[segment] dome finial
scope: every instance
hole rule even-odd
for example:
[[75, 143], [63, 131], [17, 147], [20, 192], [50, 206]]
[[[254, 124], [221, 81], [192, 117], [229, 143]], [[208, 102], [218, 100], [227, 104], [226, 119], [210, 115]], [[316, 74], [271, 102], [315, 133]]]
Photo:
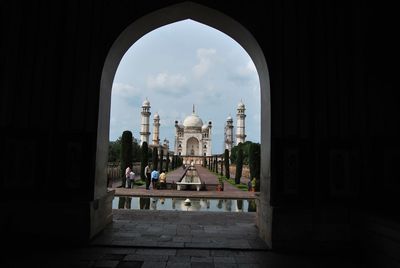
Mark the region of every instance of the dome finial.
[[193, 103], [193, 109], [192, 113], [195, 114], [195, 105]]

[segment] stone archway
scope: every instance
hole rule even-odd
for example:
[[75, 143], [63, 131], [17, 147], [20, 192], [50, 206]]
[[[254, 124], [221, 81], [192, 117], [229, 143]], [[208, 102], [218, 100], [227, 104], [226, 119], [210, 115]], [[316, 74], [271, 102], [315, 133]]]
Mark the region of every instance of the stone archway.
[[251, 58], [255, 65], [259, 76], [261, 103], [261, 163], [261, 184], [258, 215], [258, 224], [261, 237], [271, 246], [271, 224], [270, 190], [270, 150], [271, 144], [270, 139], [271, 135], [270, 118], [270, 87], [268, 69], [264, 54], [258, 43], [248, 30], [231, 18], [216, 10], [191, 2], [185, 2], [164, 8], [148, 14], [137, 20], [128, 26], [119, 36], [112, 46], [108, 54], [103, 68], [100, 89], [97, 141], [95, 194], [105, 190], [98, 186], [102, 185], [101, 181], [106, 181], [105, 169], [107, 162], [107, 155], [109, 135], [109, 124], [111, 100], [111, 92], [113, 80], [120, 61], [127, 50], [140, 38], [151, 31], [165, 25], [175, 22], [187, 19], [191, 19], [219, 30], [230, 36], [244, 48]]
[[186, 149], [186, 155], [193, 156], [199, 156], [199, 142], [195, 137], [191, 137], [187, 140]]

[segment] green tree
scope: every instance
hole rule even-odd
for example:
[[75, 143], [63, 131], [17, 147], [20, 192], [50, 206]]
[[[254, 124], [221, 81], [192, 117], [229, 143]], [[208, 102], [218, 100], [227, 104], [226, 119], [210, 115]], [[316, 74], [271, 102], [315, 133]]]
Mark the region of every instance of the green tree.
[[121, 137], [120, 137], [115, 141], [110, 141], [109, 143], [108, 158], [108, 162], [120, 162], [121, 146]]
[[228, 179], [230, 179], [229, 162], [229, 150], [227, 149], [225, 149], [224, 154], [225, 170], [225, 177]]
[[152, 167], [153, 165], [152, 169], [154, 170], [158, 170], [158, 149], [157, 147], [153, 147], [152, 154]]
[[170, 157], [169, 152], [167, 152], [166, 159], [166, 172], [168, 172], [169, 168], [170, 161]]
[[243, 161], [243, 149], [239, 148], [237, 158], [236, 169], [235, 180], [235, 184], [240, 184], [240, 180], [242, 175]]
[[145, 167], [148, 165], [148, 155], [149, 157], [148, 150], [148, 146], [147, 142], [143, 142], [142, 144], [141, 151], [141, 171], [140, 173], [141, 179], [145, 181], [146, 179], [146, 174], [144, 172]]
[[215, 160], [214, 164], [215, 162], [215, 173], [219, 174], [218, 173], [218, 157], [216, 154], [214, 162]]
[[132, 158], [133, 162], [140, 162], [141, 160], [141, 150], [140, 146], [137, 141], [137, 140], [133, 138], [132, 147]]
[[232, 148], [231, 153], [231, 158], [230, 156], [231, 162], [231, 163], [236, 164], [237, 160], [238, 153], [239, 149], [242, 149], [243, 151], [243, 164], [246, 165], [248, 164], [248, 154], [250, 145], [254, 142], [248, 141], [244, 142], [246, 143], [240, 143]]
[[255, 191], [259, 191], [260, 189], [260, 152], [261, 154], [260, 148], [260, 144], [258, 143], [252, 143], [249, 148], [249, 161], [250, 175], [250, 179], [256, 178], [256, 184]]
[[177, 156], [177, 167], [178, 167], [182, 166], [183, 162], [183, 160], [181, 156]]
[[[109, 143], [108, 158], [108, 162], [120, 162], [121, 160], [120, 155], [121, 157], [121, 144], [122, 136], [121, 136], [115, 141], [110, 141]], [[134, 137], [132, 137], [132, 162], [136, 162], [140, 161], [141, 154], [140, 149], [140, 147]]]
[[123, 174], [122, 181], [122, 186], [125, 186], [126, 181], [125, 170], [128, 167], [132, 168], [132, 162], [133, 164], [132, 157], [132, 132], [130, 131], [125, 131], [122, 133], [121, 146], [121, 157], [120, 155], [121, 163], [120, 167], [121, 169], [121, 174]]
[[159, 167], [159, 171], [162, 172], [163, 168], [163, 161], [164, 153], [163, 151], [165, 150], [161, 149], [160, 152]]
[[221, 158], [220, 162], [220, 166], [221, 164], [220, 169], [220, 175], [223, 176], [223, 171], [224, 167], [223, 169], [224, 163], [224, 162]]

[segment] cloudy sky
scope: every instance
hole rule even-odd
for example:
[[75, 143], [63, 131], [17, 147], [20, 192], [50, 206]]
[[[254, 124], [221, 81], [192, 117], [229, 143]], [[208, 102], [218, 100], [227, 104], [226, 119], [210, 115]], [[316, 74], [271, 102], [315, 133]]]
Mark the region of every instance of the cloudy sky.
[[160, 116], [160, 140], [169, 139], [171, 149], [174, 145], [175, 120], [182, 122], [191, 112], [194, 104], [196, 112], [204, 122], [212, 121], [212, 150], [214, 154], [223, 152], [224, 127], [227, 117], [231, 115], [236, 127], [236, 110], [238, 103], [242, 100], [246, 107], [246, 140], [260, 142], [260, 93], [258, 75], [253, 63], [245, 50], [235, 41], [225, 34], [215, 29], [191, 20], [186, 20], [161, 27], [147, 34], [137, 41], [126, 53], [122, 59], [118, 68], [113, 82], [110, 127], [110, 140], [115, 141], [125, 129], [132, 131], [134, 137], [140, 140], [140, 115], [142, 102], [147, 98], [151, 103], [150, 132], [152, 132], [153, 115], [157, 112]]

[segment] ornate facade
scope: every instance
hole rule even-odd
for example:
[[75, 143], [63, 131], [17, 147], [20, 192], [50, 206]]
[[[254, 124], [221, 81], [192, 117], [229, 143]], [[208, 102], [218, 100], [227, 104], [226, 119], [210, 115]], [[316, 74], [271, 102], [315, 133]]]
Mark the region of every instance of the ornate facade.
[[183, 124], [179, 124], [178, 121], [175, 121], [175, 126], [176, 130], [175, 137], [175, 154], [183, 156], [185, 163], [185, 158], [189, 164], [190, 163], [189, 158], [192, 158], [193, 161], [200, 164], [201, 162], [200, 158], [204, 156], [211, 156], [212, 152], [212, 137], [211, 135], [212, 123], [210, 120], [207, 124], [203, 124], [202, 119], [195, 113], [194, 106], [192, 114], [184, 119]]

